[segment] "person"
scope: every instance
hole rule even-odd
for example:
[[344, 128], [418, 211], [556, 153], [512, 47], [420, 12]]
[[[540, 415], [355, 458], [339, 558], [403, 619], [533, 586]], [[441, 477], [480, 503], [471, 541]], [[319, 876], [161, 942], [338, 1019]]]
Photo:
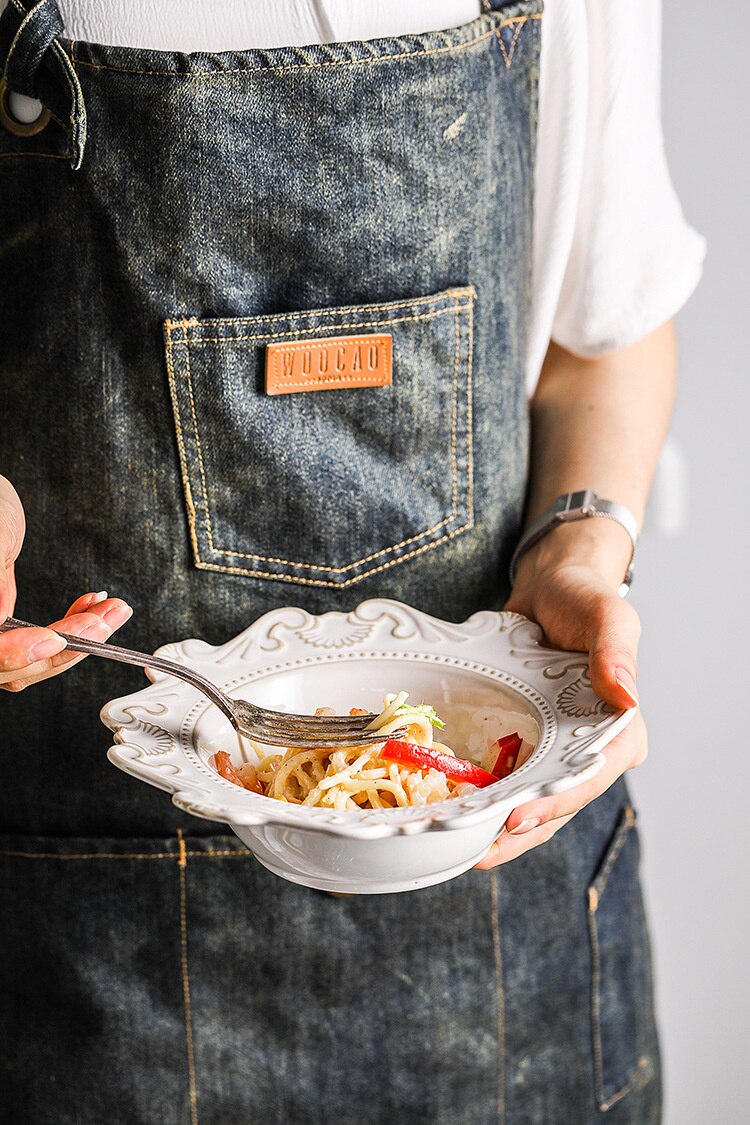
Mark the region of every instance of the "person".
[[[683, 220], [664, 161], [658, 109], [659, 6], [651, 0], [551, 0], [542, 20], [542, 0], [218, 5], [142, 5], [121, 16], [85, 0], [9, 0], [0, 20], [3, 335], [0, 357], [0, 619], [14, 611], [41, 626], [0, 635], [3, 699], [0, 871], [7, 916], [0, 937], [0, 1119], [10, 1122], [335, 1122], [653, 1122], [660, 1120], [660, 1079], [646, 926], [638, 881], [638, 833], [623, 775], [647, 754], [641, 715], [607, 748], [603, 771], [581, 787], [516, 808], [480, 868], [446, 884], [404, 895], [336, 898], [274, 879], [222, 828], [180, 814], [158, 791], [124, 778], [105, 761], [100, 704], [139, 686], [134, 670], [69, 654], [54, 628], [104, 641], [131, 617], [124, 642], [144, 650], [185, 635], [223, 642], [260, 613], [293, 601], [314, 612], [348, 608], [370, 596], [392, 596], [452, 621], [503, 604], [539, 622], [551, 645], [588, 652], [594, 690], [617, 709], [637, 702], [638, 614], [617, 592], [633, 552], [629, 533], [618, 519], [580, 519], [551, 529], [509, 565], [520, 535], [563, 495], [587, 488], [631, 511], [639, 526], [671, 409], [677, 363], [673, 318], [698, 280], [704, 244]], [[392, 386], [265, 396], [261, 368], [268, 343], [329, 337], [332, 331], [393, 334]], [[85, 583], [94, 591], [58, 607]]]

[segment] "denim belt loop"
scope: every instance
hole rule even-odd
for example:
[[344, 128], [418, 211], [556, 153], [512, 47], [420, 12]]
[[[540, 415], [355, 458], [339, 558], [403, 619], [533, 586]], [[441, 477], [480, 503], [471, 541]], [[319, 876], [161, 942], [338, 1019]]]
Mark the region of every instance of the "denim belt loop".
[[75, 170], [81, 167], [87, 132], [87, 119], [82, 90], [72, 63], [59, 41], [65, 25], [56, 0], [39, 0], [28, 10], [20, 0], [9, 0], [9, 8], [13, 9], [20, 21], [7, 53], [3, 70], [3, 81], [8, 91], [43, 100], [39, 87], [39, 73], [49, 51], [61, 68], [65, 77], [69, 99], [69, 116], [67, 126], [70, 138], [71, 167]]

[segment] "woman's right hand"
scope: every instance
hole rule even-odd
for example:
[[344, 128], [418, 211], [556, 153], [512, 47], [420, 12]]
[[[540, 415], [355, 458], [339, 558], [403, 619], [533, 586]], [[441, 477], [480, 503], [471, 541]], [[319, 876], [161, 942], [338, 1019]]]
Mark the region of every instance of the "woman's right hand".
[[[0, 687], [10, 691], [20, 691], [31, 684], [55, 675], [83, 659], [85, 655], [65, 652], [66, 643], [53, 629], [60, 628], [71, 634], [104, 641], [132, 615], [132, 610], [122, 599], [108, 598], [106, 592], [84, 594], [72, 604], [62, 619], [52, 623], [49, 628], [37, 627], [13, 630], [0, 634]], [[22, 504], [16, 491], [7, 479], [0, 475], [0, 623], [13, 613], [16, 597], [14, 566], [22, 546], [25, 532], [25, 518]]]

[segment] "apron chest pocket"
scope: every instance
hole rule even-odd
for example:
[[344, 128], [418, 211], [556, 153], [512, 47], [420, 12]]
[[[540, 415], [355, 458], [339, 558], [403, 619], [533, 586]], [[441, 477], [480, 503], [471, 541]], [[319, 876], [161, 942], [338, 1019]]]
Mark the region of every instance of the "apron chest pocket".
[[[324, 587], [344, 587], [438, 546], [472, 527], [471, 369], [473, 288], [468, 287], [410, 300], [233, 319], [171, 319], [164, 324], [166, 362], [194, 561], [198, 568]], [[288, 365], [287, 393], [267, 394], [265, 370], [269, 345], [279, 347], [278, 371]], [[382, 366], [390, 351], [393, 378], [389, 385], [366, 386], [361, 371]], [[348, 376], [341, 387], [329, 373], [339, 356]], [[300, 381], [313, 377], [322, 393], [301, 389]]]

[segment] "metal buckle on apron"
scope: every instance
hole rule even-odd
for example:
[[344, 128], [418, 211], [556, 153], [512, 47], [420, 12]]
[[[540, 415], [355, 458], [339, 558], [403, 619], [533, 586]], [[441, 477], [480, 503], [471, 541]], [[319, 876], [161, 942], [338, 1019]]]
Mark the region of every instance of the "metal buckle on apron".
[[[69, 108], [67, 112], [67, 127], [70, 135], [72, 168], [77, 170], [81, 165], [86, 138], [86, 112], [82, 91], [72, 64], [58, 40], [65, 28], [56, 0], [39, 0], [28, 10], [20, 0], [9, 0], [3, 21], [15, 20], [17, 25], [7, 52], [0, 84], [0, 123], [13, 134], [27, 137], [37, 134], [45, 128], [53, 114], [51, 108], [44, 104], [40, 81], [43, 70], [48, 72], [48, 61], [56, 61], [66, 80]], [[18, 94], [41, 102], [40, 114], [32, 121], [23, 121], [12, 113], [11, 94]]]
[[16, 135], [29, 137], [35, 135], [45, 128], [51, 117], [50, 110], [39, 102], [40, 110], [37, 117], [29, 121], [23, 121], [14, 115], [9, 104], [9, 96], [14, 92], [9, 90], [6, 78], [0, 78], [0, 122], [6, 130]]

